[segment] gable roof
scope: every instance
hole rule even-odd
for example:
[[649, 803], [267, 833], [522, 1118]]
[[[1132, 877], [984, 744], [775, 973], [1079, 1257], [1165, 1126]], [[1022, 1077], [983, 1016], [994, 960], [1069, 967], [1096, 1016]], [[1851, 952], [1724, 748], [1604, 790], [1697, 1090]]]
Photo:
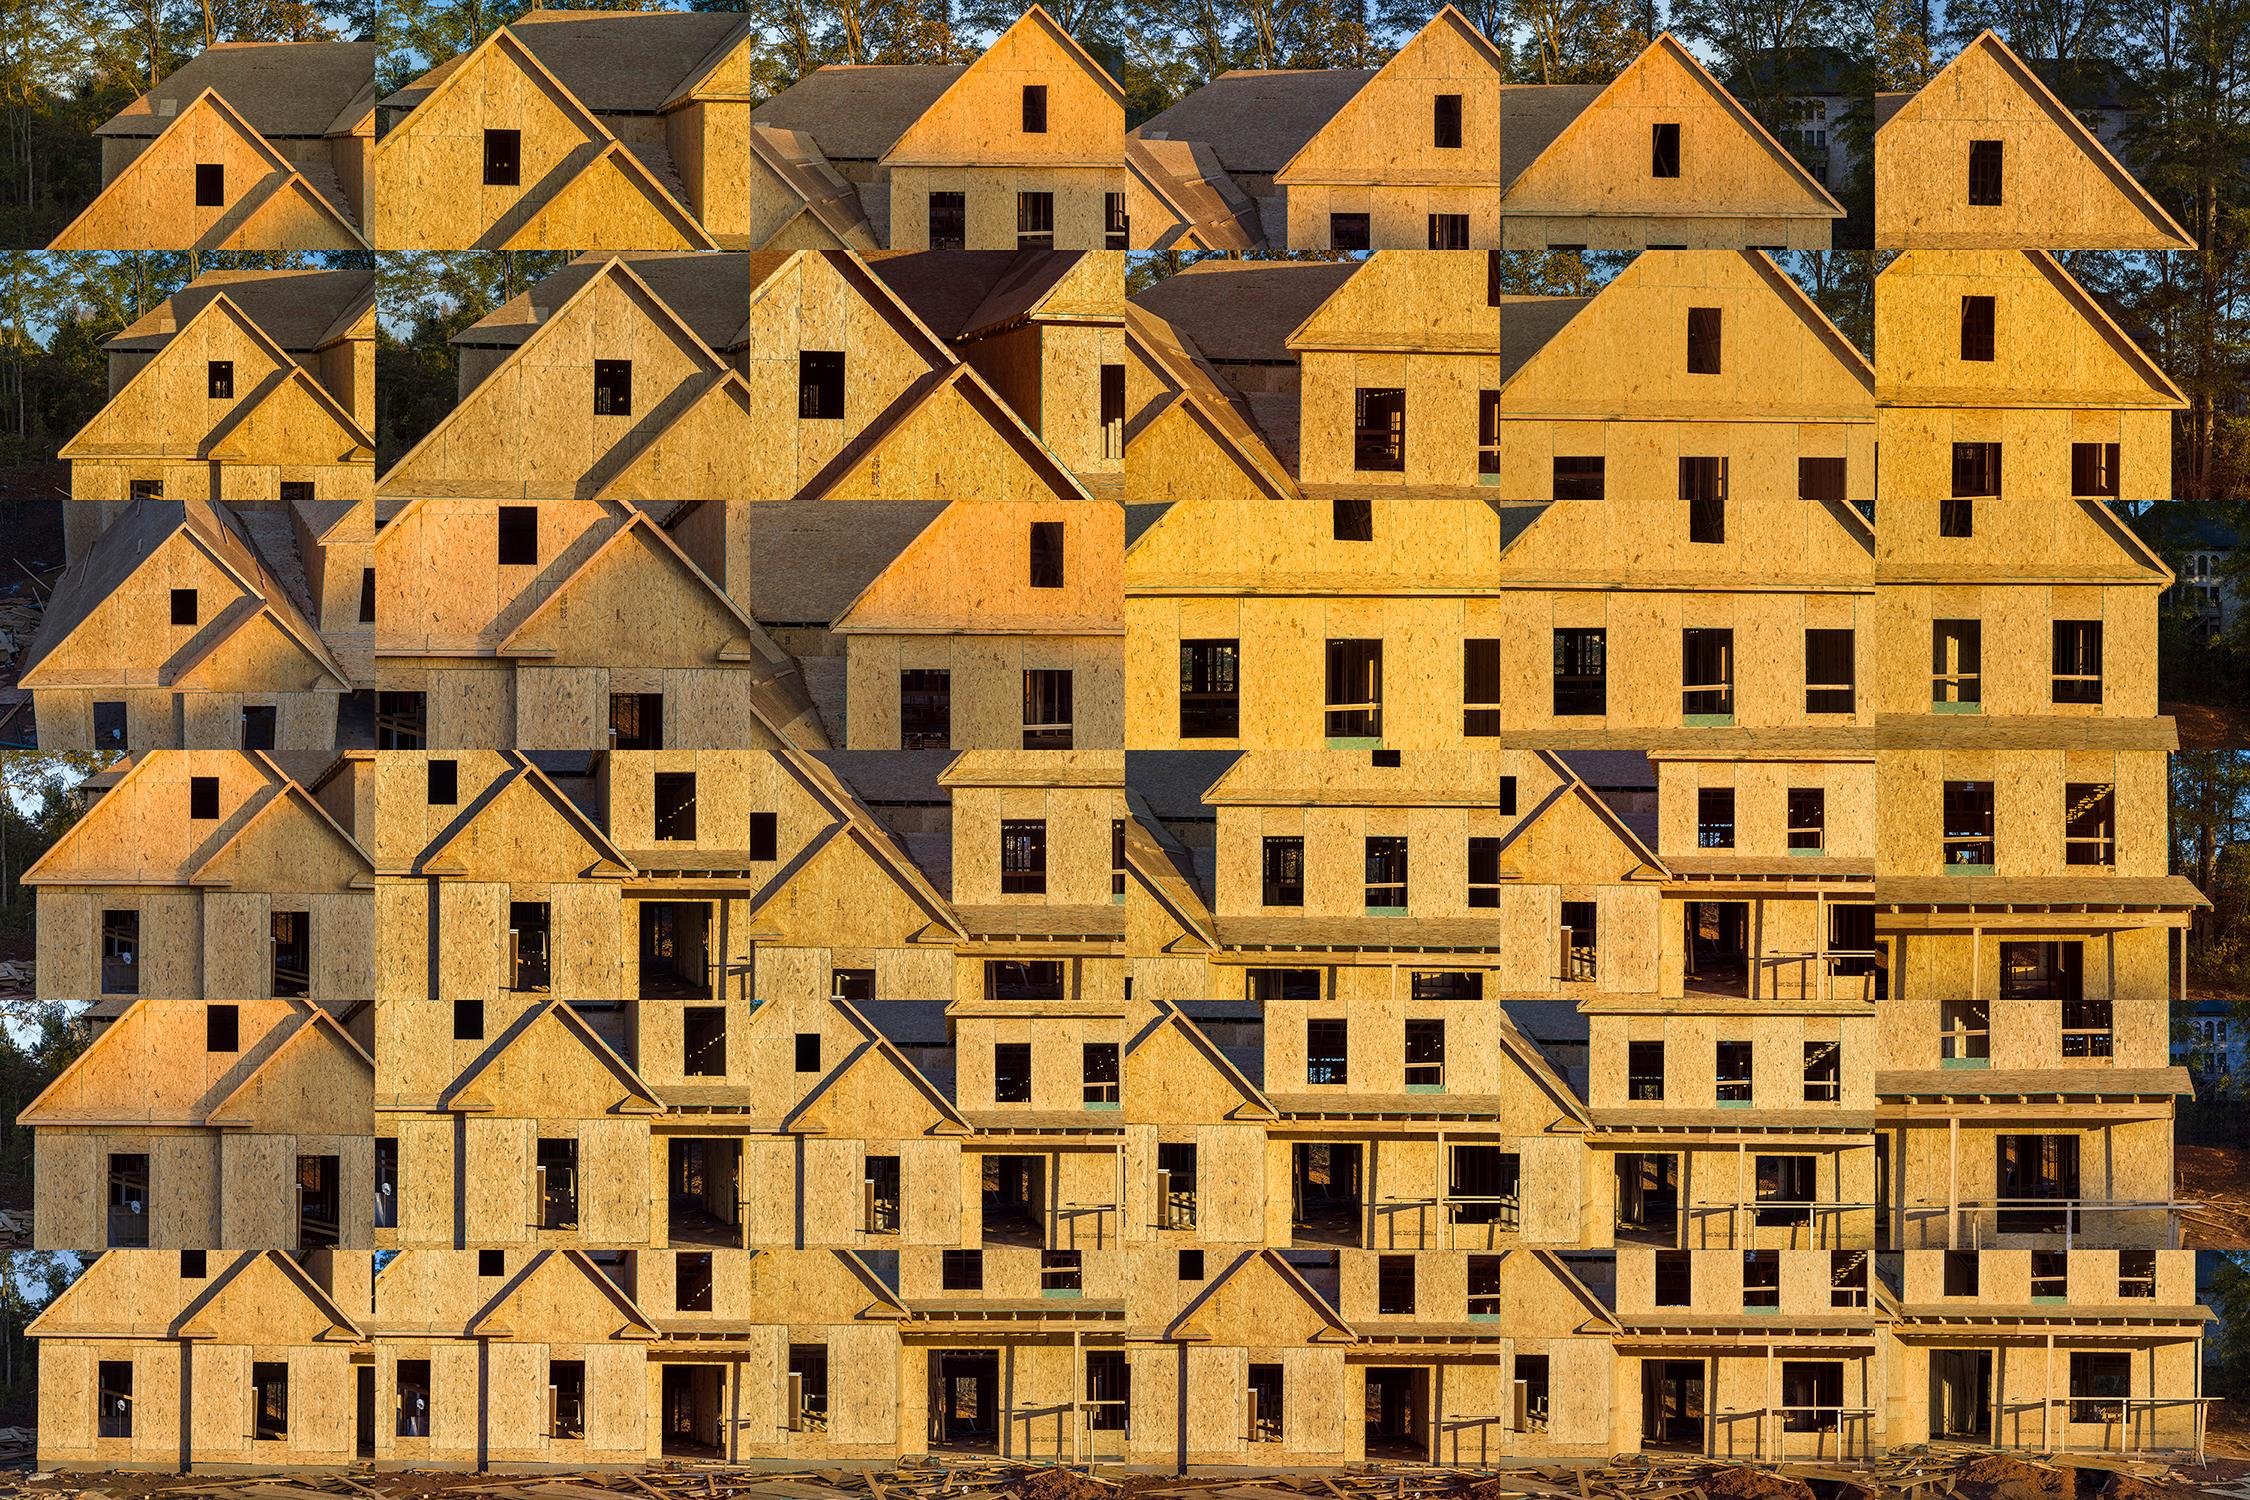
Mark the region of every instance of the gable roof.
[[345, 689], [353, 684], [312, 624], [299, 611], [290, 593], [223, 505], [207, 501], [134, 501], [57, 581], [40, 621], [39, 633], [19, 666], [18, 683], [30, 687], [39, 665], [73, 635], [166, 544], [181, 536], [262, 605], [260, 611], [246, 612], [228, 627], [229, 635], [260, 615], [269, 617]]
[[1969, 56], [1981, 53], [1997, 64], [2092, 162], [2100, 174], [2114, 185], [2129, 204], [2148, 219], [2153, 229], [2182, 249], [2195, 243], [2180, 224], [2112, 154], [2036, 71], [1987, 27], [1910, 97], [1893, 97], [1887, 109], [1879, 109], [1878, 137], [1902, 116], [1913, 116], [1924, 99], [1936, 96], [1931, 91]]
[[1190, 339], [1150, 309], [1137, 302], [1127, 305], [1126, 330], [1128, 348], [1140, 352], [1167, 383], [1164, 392], [1131, 419], [1127, 439], [1148, 428], [1167, 411], [1177, 409], [1225, 451], [1258, 489], [1271, 499], [1298, 498], [1294, 477], [1267, 443], [1245, 401], [1220, 376]]
[[830, 161], [873, 161], [878, 159], [967, 71], [967, 64], [925, 65], [831, 65], [823, 66], [753, 110], [752, 121], [810, 135]]
[[863, 257], [878, 278], [931, 332], [949, 343], [989, 333], [1018, 320], [1041, 315], [1047, 301], [1081, 268], [1095, 263], [1090, 252], [1022, 249], [1014, 250], [964, 250], [884, 251]]
[[293, 354], [310, 352], [347, 335], [357, 320], [372, 313], [377, 279], [371, 269], [301, 269], [273, 270], [213, 269], [204, 272], [103, 343], [105, 353], [152, 352], [165, 346], [214, 299], [223, 295], [276, 346]]
[[[655, 114], [667, 106], [737, 40], [748, 37], [748, 20], [732, 13], [670, 10], [610, 11], [550, 9], [528, 11], [505, 27], [586, 109], [604, 113]], [[380, 101], [384, 109], [409, 109], [423, 101], [465, 63], [466, 51], [438, 65]]]
[[102, 124], [94, 133], [106, 137], [152, 137], [160, 133], [206, 88], [218, 94], [262, 137], [318, 137], [347, 132], [371, 107], [377, 48], [372, 41], [214, 42]]
[[1124, 101], [1123, 89], [1065, 28], [1034, 0], [1015, 21], [1009, 24], [985, 51], [952, 78], [916, 121], [911, 122], [884, 150], [882, 159], [889, 160], [914, 129], [944, 107], [954, 90], [964, 88], [1019, 31], [1029, 29], [1042, 32], [1065, 56], [1091, 78], [1108, 97], [1122, 108]]
[[875, 250], [879, 245], [855, 186], [834, 169], [810, 133], [754, 121], [749, 135], [752, 156], [766, 167], [801, 207], [800, 212], [809, 215], [844, 246], [864, 254]]
[[[135, 168], [155, 158], [162, 140], [201, 112], [215, 113], [238, 134], [248, 149], [266, 163], [269, 173], [278, 175], [263, 192], [253, 192], [236, 203], [204, 237], [226, 231], [215, 243], [193, 247], [219, 250], [285, 194], [296, 194], [351, 245], [371, 249], [370, 243], [350, 215], [354, 211], [348, 201], [317, 188], [298, 164], [278, 150], [222, 96], [207, 86], [155, 132], [149, 145], [102, 188], [80, 213], [56, 235], [49, 248], [80, 248], [78, 225], [99, 222], [110, 198], [128, 192]], [[326, 182], [338, 185], [332, 173], [324, 173]]]
[[1151, 1003], [1156, 1014], [1129, 1038], [1123, 1049], [1123, 1055], [1128, 1058], [1149, 1042], [1158, 1032], [1169, 1029], [1181, 1034], [1225, 1081], [1243, 1095], [1244, 1105], [1227, 1116], [1231, 1119], [1276, 1119], [1278, 1113], [1261, 1088], [1250, 1080], [1174, 1002], [1157, 999]]
[[475, 1092], [475, 1086], [542, 1022], [552, 1017], [589, 1053], [596, 1063], [610, 1073], [622, 1090], [623, 1098], [609, 1108], [611, 1112], [652, 1115], [662, 1113], [664, 1104], [636, 1073], [566, 1001], [550, 998], [520, 1012], [510, 1026], [491, 1042], [475, 1062], [441, 1092], [437, 1107], [442, 1111], [465, 1113], [494, 1112], [507, 1101], [489, 1100]]
[[[1103, 559], [1118, 552], [1104, 543], [1122, 534], [1122, 509], [1108, 501], [1011, 502], [955, 499], [895, 557], [835, 619], [830, 628], [838, 633], [1055, 634], [1123, 636], [1122, 591], [1107, 596], [1087, 585], [1083, 573], [1092, 569], [1098, 582]], [[1074, 564], [1074, 586], [1058, 590], [1031, 589], [1015, 574], [995, 574], [972, 586], [953, 570], [964, 558], [1014, 544], [1018, 526], [1027, 516], [1066, 524], [1081, 533], [1082, 564]]]
[[372, 874], [372, 860], [353, 834], [340, 825], [326, 807], [303, 786], [285, 774], [267, 752], [244, 752], [259, 761], [277, 779], [272, 792], [189, 876], [190, 885], [221, 885], [229, 883], [212, 872], [222, 859], [247, 838], [253, 828], [281, 808], [296, 808], [311, 818], [314, 824], [339, 840], [350, 854]]
[[942, 500], [856, 500], [845, 506], [823, 499], [762, 500], [747, 508], [745, 531], [752, 556], [791, 558], [788, 568], [753, 568], [746, 589], [738, 590], [753, 617], [764, 622], [802, 624], [832, 622], [950, 503]]
[[950, 1135], [971, 1133], [972, 1127], [949, 1098], [849, 1001], [832, 997], [825, 1002], [862, 1034], [863, 1042], [844, 1057], [784, 1116], [780, 1127], [785, 1134], [820, 1134], [818, 1127], [806, 1124], [806, 1117], [864, 1061], [872, 1056], [885, 1062], [931, 1105], [940, 1118], [939, 1132]]
[[1129, 136], [1145, 141], [1184, 140], [1206, 143], [1228, 173], [1256, 175], [1275, 174], [1378, 73], [1377, 69], [1230, 70], [1137, 127]]
[[484, 810], [495, 803], [506, 790], [522, 782], [549, 804], [577, 833], [597, 858], [586, 873], [607, 876], [629, 874], [633, 867], [602, 830], [522, 751], [501, 751], [509, 768], [464, 806], [436, 840], [413, 857], [408, 872], [415, 875], [443, 875], [455, 872], [441, 865], [440, 857], [472, 827]]
[[269, 1072], [279, 1072], [284, 1058], [325, 1045], [329, 1050], [338, 1051], [350, 1063], [367, 1070], [371, 1088], [375, 1060], [324, 1006], [311, 1005], [304, 1020], [276, 1047], [206, 1113], [206, 1124], [217, 1125], [248, 1124], [237, 1101], [247, 1101]]
[[712, 351], [740, 346], [746, 324], [744, 285], [757, 285], [756, 263], [780, 261], [780, 255], [748, 255], [738, 252], [679, 251], [622, 253], [588, 252], [548, 275], [450, 338], [454, 347], [513, 348], [521, 345], [554, 320], [555, 315], [612, 263], [628, 270], [675, 318]]
[[1357, 259], [1338, 261], [1201, 261], [1137, 294], [1131, 302], [1152, 311], [1186, 337], [1202, 355], [1219, 366], [1232, 362], [1297, 363], [1286, 345], [1288, 335], [1314, 314], [1364, 263]]
[[1201, 249], [1241, 252], [1262, 248], [1266, 242], [1258, 207], [1232, 180], [1214, 149], [1206, 142], [1143, 137], [1138, 131], [1128, 134], [1125, 143], [1125, 162], [1128, 173], [1178, 221], [1148, 245], [1149, 249]]
[[[548, 1247], [537, 1250], [508, 1282], [468, 1322], [463, 1333], [470, 1337], [507, 1337], [513, 1332], [499, 1318], [499, 1313], [537, 1277], [557, 1273], [549, 1271], [549, 1266], [562, 1266], [576, 1272], [619, 1312], [625, 1321], [610, 1337], [626, 1339], [653, 1339], [659, 1336], [657, 1328], [629, 1296], [581, 1250]], [[548, 1330], [538, 1330], [537, 1337], [549, 1337]]]
[[[1788, 178], [1836, 219], [1846, 216], [1842, 204], [1668, 31], [1659, 35], [1607, 85], [1517, 85], [1503, 89], [1501, 102], [1502, 182], [1504, 196], [1566, 135], [1598, 108], [1605, 95], [1623, 88], [1629, 76], [1664, 59], [1681, 67]], [[1544, 99], [1527, 91], [1557, 88], [1569, 91]]]
[[[1492, 82], [1497, 86], [1506, 65], [1505, 55], [1448, 0], [1419, 30], [1379, 67], [1363, 87], [1372, 87], [1395, 68], [1402, 71], [1409, 65], [1402, 60], [1419, 50], [1420, 44], [1442, 26], [1463, 41], [1474, 55], [1488, 64], [1492, 71]], [[1318, 144], [1321, 133], [1337, 118], [1333, 115], [1312, 138], [1301, 144], [1276, 173], [1276, 182], [1330, 180], [1299, 177], [1296, 172], [1300, 160]], [[1338, 116], [1354, 102], [1349, 99], [1340, 102]], [[1469, 175], [1482, 176], [1482, 171], [1472, 171]]]
[[1199, 1341], [1208, 1337], [1197, 1325], [1196, 1316], [1227, 1284], [1256, 1268], [1271, 1272], [1324, 1322], [1324, 1332], [1314, 1337], [1320, 1342], [1353, 1342], [1358, 1336], [1340, 1314], [1277, 1250], [1265, 1248], [1246, 1252], [1210, 1281], [1163, 1331], [1167, 1339], [1183, 1342]]

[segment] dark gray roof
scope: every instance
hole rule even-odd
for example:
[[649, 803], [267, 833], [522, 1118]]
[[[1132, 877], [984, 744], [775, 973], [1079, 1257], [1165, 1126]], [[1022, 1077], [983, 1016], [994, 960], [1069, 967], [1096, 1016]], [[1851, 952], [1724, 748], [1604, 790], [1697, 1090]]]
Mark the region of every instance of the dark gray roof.
[[[509, 30], [583, 105], [598, 113], [655, 113], [705, 65], [712, 53], [748, 25], [741, 16], [726, 12], [662, 11], [574, 11], [532, 10], [509, 24]], [[461, 65], [467, 53], [453, 57], [381, 101], [385, 109], [411, 108]]]
[[965, 70], [965, 65], [923, 65], [824, 66], [753, 110], [756, 122], [811, 134], [829, 161], [878, 160]]
[[151, 352], [160, 348], [222, 292], [265, 334], [290, 353], [311, 352], [351, 313], [372, 302], [376, 281], [372, 270], [208, 271], [104, 344], [109, 352]]
[[[691, 251], [623, 254], [616, 256], [707, 344], [719, 350], [733, 347], [745, 332], [753, 262], [767, 258], [736, 253]], [[609, 252], [588, 252], [452, 337], [455, 345], [515, 347], [523, 342], [612, 258]]]
[[[314, 41], [310, 42], [227, 42], [212, 44], [97, 129], [98, 135], [140, 137], [158, 134], [208, 87], [265, 137], [318, 137], [347, 127], [373, 103], [375, 47], [372, 42]], [[368, 97], [358, 110], [351, 108], [363, 94]]]
[[1173, 501], [1129, 503], [1124, 505], [1125, 521], [1125, 543], [1129, 546], [1144, 532], [1158, 521], [1170, 509]]
[[1523, 84], [1502, 86], [1500, 107], [1501, 179], [1503, 186], [1511, 183], [1596, 99], [1607, 85], [1587, 83], [1583, 84]]
[[944, 501], [811, 500], [751, 501], [748, 536], [751, 556], [747, 609], [759, 621], [826, 624], [832, 622], [947, 507]]
[[1590, 1038], [1590, 1022], [1574, 1002], [1566, 1000], [1517, 1000], [1500, 1002], [1503, 1010], [1525, 1036], [1541, 1046], [1586, 1046]]
[[1503, 299], [1500, 318], [1501, 334], [1501, 379], [1507, 381], [1534, 356], [1592, 299], [1585, 297], [1509, 296]]
[[832, 770], [870, 807], [906, 804], [949, 805], [949, 793], [939, 785], [938, 776], [957, 754], [948, 750], [869, 751], [830, 751], [819, 752], [817, 758]]
[[1207, 143], [1229, 173], [1274, 174], [1374, 76], [1375, 69], [1324, 69], [1320, 70], [1237, 70], [1224, 74], [1139, 126], [1132, 134], [1145, 140], [1182, 139]]
[[1080, 253], [1048, 250], [881, 252], [864, 257], [878, 276], [939, 337], [951, 340], [1006, 322], [1026, 312], [1078, 262]]
[[951, 1038], [946, 1009], [949, 1002], [945, 999], [886, 999], [859, 1003], [855, 1007], [861, 1015], [889, 1040], [900, 1047], [940, 1047], [950, 1045]]
[[1216, 809], [1202, 801], [1202, 793], [1218, 780], [1238, 757], [1238, 752], [1227, 750], [1128, 751], [1125, 774], [1128, 788], [1142, 797], [1156, 817], [1167, 822], [1216, 818]]
[[1256, 361], [1296, 363], [1284, 341], [1359, 268], [1361, 261], [1200, 262], [1143, 290], [1132, 300], [1175, 326], [1210, 360], [1218, 363]]
[[1560, 756], [1581, 779], [1598, 791], [1613, 789], [1655, 789], [1657, 781], [1653, 766], [1645, 752], [1626, 750], [1569, 750], [1560, 752]]

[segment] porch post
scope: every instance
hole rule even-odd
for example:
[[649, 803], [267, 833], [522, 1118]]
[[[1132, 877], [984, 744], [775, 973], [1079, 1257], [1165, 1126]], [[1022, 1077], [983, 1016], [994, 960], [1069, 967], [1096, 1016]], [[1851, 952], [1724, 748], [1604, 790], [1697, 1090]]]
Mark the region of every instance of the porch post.
[[[1767, 1457], [1768, 1431], [1773, 1431], [1772, 1452], [1777, 1459], [1780, 1449], [1775, 1376], [1774, 1345], [1769, 1341], [1765, 1346], [1765, 1409], [1761, 1416], [1758, 1437], [1758, 1457]], [[1706, 1403], [1708, 1408], [1710, 1398], [1707, 1394]]]
[[[1450, 1217], [1447, 1204], [1449, 1183], [1446, 1133], [1442, 1125], [1436, 1132], [1436, 1156], [1433, 1213], [1435, 1221], [1436, 1248], [1451, 1250]], [[1421, 1248], [1430, 1248], [1429, 1237], [1425, 1234]], [[1520, 1201], [1520, 1179], [1519, 1175], [1519, 1205]]]
[[2054, 1447], [2052, 1435], [2053, 1420], [2052, 1367], [2054, 1348], [2054, 1334], [2050, 1331], [2046, 1337], [2043, 1359], [2042, 1402], [2042, 1447], [2051, 1451]]
[[1746, 1242], [1750, 1237], [1746, 1224], [1747, 1217], [1744, 1206], [1747, 1200], [1747, 1142], [1738, 1138], [1737, 1147], [1737, 1182], [1735, 1196], [1736, 1200], [1731, 1218], [1732, 1244], [1737, 1249], [1749, 1248]]
[[1959, 1250], [1959, 1146], [1960, 1120], [1957, 1113], [1948, 1118], [1949, 1157], [1948, 1162], [1948, 1204], [1947, 1249]]

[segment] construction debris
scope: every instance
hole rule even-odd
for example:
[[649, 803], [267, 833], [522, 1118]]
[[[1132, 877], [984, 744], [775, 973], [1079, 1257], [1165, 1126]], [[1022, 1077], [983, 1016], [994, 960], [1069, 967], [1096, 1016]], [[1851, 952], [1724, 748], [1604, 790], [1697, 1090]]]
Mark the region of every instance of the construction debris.
[[[1740, 1464], [1708, 1458], [1625, 1455], [1600, 1465], [1491, 1468], [1375, 1463], [1332, 1472], [1177, 1476], [1102, 1466], [1093, 1471], [993, 1460], [921, 1459], [887, 1469], [779, 1468], [686, 1461], [627, 1471], [483, 1475], [412, 1470], [231, 1478], [128, 1473], [0, 1475], [0, 1495], [63, 1500], [307, 1500], [322, 1496], [370, 1500], [832, 1500], [1879, 1500], [2192, 1500], [2231, 1493], [2241, 1474], [2215, 1475], [2199, 1486], [2163, 1463], [2117, 1455], [2004, 1455], [1952, 1446], [1896, 1448], [1869, 1462]], [[29, 1429], [0, 1429], [0, 1454], [29, 1449]]]

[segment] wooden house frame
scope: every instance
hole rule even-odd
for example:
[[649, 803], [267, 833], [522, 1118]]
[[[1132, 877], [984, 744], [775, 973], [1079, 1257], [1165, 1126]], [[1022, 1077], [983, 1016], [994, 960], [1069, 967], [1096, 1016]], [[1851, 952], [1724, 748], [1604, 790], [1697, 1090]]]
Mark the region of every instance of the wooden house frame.
[[228, 501], [281, 501], [319, 506], [368, 498], [374, 478], [374, 277], [369, 271], [209, 271], [108, 339], [109, 399], [57, 455], [70, 463], [73, 498], [118, 505], [139, 497]]
[[1876, 95], [1874, 243], [1883, 248], [1939, 246], [1974, 248], [2174, 250], [2191, 248], [2191, 237], [2023, 60], [1989, 30], [1980, 33], [1915, 93]]
[[419, 744], [441, 749], [510, 744], [527, 749], [824, 747], [829, 741], [795, 662], [702, 570], [646, 506], [615, 500], [557, 500], [508, 507], [457, 499], [426, 499], [385, 507], [376, 541], [379, 619], [401, 623], [378, 633], [376, 655], [386, 708], [387, 748], [409, 748], [410, 724], [420, 718]]
[[47, 248], [54, 250], [337, 251], [368, 249], [374, 202], [368, 158], [374, 135], [375, 43], [337, 41], [215, 42], [100, 126], [104, 187]]
[[377, 237], [388, 248], [443, 250], [698, 250], [746, 248], [749, 232], [746, 189], [751, 47], [747, 26], [710, 15], [670, 12], [535, 11], [491, 32], [474, 46], [381, 101], [384, 131], [372, 155], [378, 195]]
[[[60, 576], [19, 671], [19, 686], [29, 690], [46, 747], [126, 753], [162, 749], [266, 749], [331, 752], [354, 734], [346, 700], [372, 685], [372, 626], [365, 621], [365, 513], [346, 502], [249, 505], [141, 499], [100, 507], [85, 502], [71, 565]], [[293, 589], [279, 574], [283, 564], [300, 565], [305, 584]]]
[[354, 1457], [354, 1364], [364, 1356], [365, 1330], [321, 1281], [318, 1271], [339, 1259], [323, 1252], [307, 1268], [275, 1250], [211, 1251], [190, 1264], [178, 1252], [131, 1250], [103, 1253], [26, 1328], [39, 1344], [42, 1407], [40, 1463], [54, 1467], [233, 1473], [344, 1466]]
[[1128, 245], [1123, 89], [1041, 5], [1032, 3], [974, 61], [962, 64], [824, 65], [753, 111], [753, 130], [763, 137], [752, 179], [753, 248], [856, 248], [864, 236], [892, 250], [1044, 248], [1124, 250]]
[[1231, 70], [1129, 132], [1136, 248], [1229, 250], [1630, 250], [1656, 247], [1826, 249], [1843, 206], [1669, 33], [1657, 36], [1608, 83], [1505, 84], [1497, 50], [1458, 11], [1447, 5], [1378, 69]]

